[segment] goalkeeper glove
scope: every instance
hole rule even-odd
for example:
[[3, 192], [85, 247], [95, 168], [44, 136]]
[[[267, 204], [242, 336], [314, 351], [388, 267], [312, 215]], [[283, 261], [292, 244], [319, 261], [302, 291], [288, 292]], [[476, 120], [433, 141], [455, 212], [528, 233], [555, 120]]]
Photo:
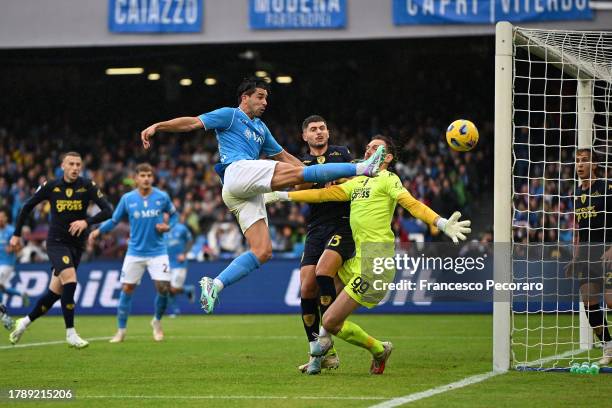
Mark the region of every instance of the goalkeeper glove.
[[271, 191], [273, 192], [265, 193], [264, 196], [264, 201], [266, 205], [268, 204], [275, 203], [281, 201], [291, 201], [288, 195], [288, 192], [278, 191]]
[[447, 235], [447, 236], [451, 238], [454, 243], [458, 243], [460, 239], [461, 241], [466, 240], [466, 236], [464, 234], [470, 233], [472, 231], [469, 227], [471, 223], [469, 220], [459, 221], [461, 214], [460, 212], [454, 212], [449, 219], [447, 219], [440, 217], [436, 223], [436, 226]]

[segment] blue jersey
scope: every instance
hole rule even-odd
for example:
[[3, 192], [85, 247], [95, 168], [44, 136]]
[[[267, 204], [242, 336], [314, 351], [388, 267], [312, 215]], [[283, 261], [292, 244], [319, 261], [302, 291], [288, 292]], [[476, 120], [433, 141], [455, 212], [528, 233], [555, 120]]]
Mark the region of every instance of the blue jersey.
[[189, 229], [183, 223], [177, 223], [166, 235], [167, 244], [170, 263], [170, 269], [181, 268], [187, 268], [187, 262], [186, 258], [183, 262], [179, 262], [177, 258], [180, 254], [185, 254], [187, 245], [192, 239], [192, 235]]
[[232, 162], [240, 160], [258, 160], [262, 153], [267, 156], [273, 156], [282, 152], [282, 147], [278, 144], [265, 124], [258, 118], [251, 119], [239, 108], [224, 107], [201, 115], [198, 117], [207, 130], [215, 130], [219, 148], [220, 164], [216, 168], [222, 178], [226, 167]]
[[16, 261], [15, 253], [11, 252], [11, 253], [7, 252], [7, 248], [10, 240], [14, 233], [14, 227], [10, 225], [6, 225], [4, 228], [0, 229], [0, 265], [7, 265], [14, 266]]
[[128, 246], [127, 255], [143, 257], [150, 257], [167, 254], [167, 248], [163, 233], [159, 233], [155, 228], [156, 224], [164, 222], [164, 213], [168, 213], [170, 217], [169, 224], [171, 228], [177, 223], [178, 216], [168, 194], [154, 187], [148, 197], [143, 197], [137, 189], [123, 195], [111, 218], [101, 225], [100, 232], [105, 233], [113, 229], [121, 219], [128, 218], [130, 227], [130, 235]]

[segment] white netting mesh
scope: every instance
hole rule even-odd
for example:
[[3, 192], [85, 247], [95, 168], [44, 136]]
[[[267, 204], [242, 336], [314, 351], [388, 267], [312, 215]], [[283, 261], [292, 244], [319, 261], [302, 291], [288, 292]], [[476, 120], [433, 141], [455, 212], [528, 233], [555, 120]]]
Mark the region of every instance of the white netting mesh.
[[[612, 32], [578, 32], [533, 30], [514, 28], [513, 114], [513, 264], [512, 273], [514, 282], [544, 282], [543, 292], [514, 292], [512, 307], [512, 354], [514, 366], [549, 367], [568, 367], [572, 362], [596, 361], [603, 355], [600, 348], [581, 350], [580, 345], [579, 280], [566, 277], [564, 266], [572, 256], [575, 231], [575, 192], [580, 183], [575, 166], [575, 156], [577, 148], [588, 148], [600, 163], [601, 179], [607, 179], [607, 170], [612, 162], [612, 114]], [[612, 225], [591, 226], [589, 218], [589, 229], [584, 233], [595, 236], [597, 229], [612, 230]], [[607, 220], [606, 214], [594, 215]], [[609, 196], [604, 193], [604, 207]], [[589, 195], [584, 202], [592, 203]], [[612, 209], [612, 190], [609, 204]]]

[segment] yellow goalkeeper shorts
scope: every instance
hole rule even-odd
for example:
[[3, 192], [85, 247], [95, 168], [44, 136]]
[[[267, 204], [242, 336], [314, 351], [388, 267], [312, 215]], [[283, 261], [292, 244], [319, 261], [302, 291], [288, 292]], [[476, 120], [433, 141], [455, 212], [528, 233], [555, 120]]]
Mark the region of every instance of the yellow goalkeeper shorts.
[[383, 283], [386, 282], [392, 282], [396, 270], [388, 270], [384, 273], [379, 275], [370, 273], [363, 273], [362, 263], [363, 259], [358, 256], [346, 260], [338, 271], [338, 276], [345, 285], [344, 290], [351, 298], [361, 305], [370, 308], [377, 306], [381, 300], [386, 296], [387, 290]]

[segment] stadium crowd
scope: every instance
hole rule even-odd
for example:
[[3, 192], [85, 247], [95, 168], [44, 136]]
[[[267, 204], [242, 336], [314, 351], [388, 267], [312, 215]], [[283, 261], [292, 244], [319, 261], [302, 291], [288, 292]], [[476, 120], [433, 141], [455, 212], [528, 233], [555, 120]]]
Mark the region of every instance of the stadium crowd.
[[[135, 188], [131, 174], [137, 163], [147, 161], [156, 167], [156, 187], [168, 192], [181, 213], [181, 217], [196, 238], [191, 254], [192, 259], [201, 260], [232, 256], [244, 248], [242, 236], [235, 219], [222, 202], [220, 183], [212, 167], [218, 160], [214, 134], [202, 131], [192, 135], [162, 135], [155, 138], [155, 148], [152, 153], [143, 151], [137, 131], [110, 126], [86, 135], [63, 122], [34, 125], [17, 120], [0, 126], [0, 207], [7, 208], [14, 221], [23, 204], [39, 185], [48, 179], [60, 177], [59, 158], [62, 152], [74, 149], [83, 155], [83, 175], [94, 180], [115, 206], [123, 193]], [[396, 142], [400, 151], [395, 170], [411, 193], [441, 214], [448, 215], [458, 209], [468, 216], [473, 216], [479, 204], [474, 198], [492, 190], [492, 144], [485, 139], [492, 134], [492, 123], [480, 123], [481, 143], [476, 152], [458, 153], [449, 149], [444, 138], [445, 124], [428, 117], [418, 127], [405, 122], [381, 127], [374, 116], [367, 131], [329, 123], [332, 144], [347, 145], [356, 158], [360, 158], [368, 139], [377, 134], [390, 135]], [[274, 250], [277, 256], [297, 257], [301, 255], [307, 205], [277, 203], [268, 208]], [[20, 262], [45, 261], [46, 256], [43, 244], [48, 228], [49, 205], [44, 202], [34, 210], [23, 233], [27, 244], [20, 254]], [[394, 219], [393, 226], [399, 241], [420, 240], [437, 240], [438, 234], [399, 208]], [[121, 258], [126, 250], [129, 227], [122, 222], [111, 234], [106, 235], [96, 248], [89, 248], [88, 257]], [[299, 157], [306, 149], [298, 124], [280, 124], [270, 120], [267, 124], [279, 142], [290, 152]]]

